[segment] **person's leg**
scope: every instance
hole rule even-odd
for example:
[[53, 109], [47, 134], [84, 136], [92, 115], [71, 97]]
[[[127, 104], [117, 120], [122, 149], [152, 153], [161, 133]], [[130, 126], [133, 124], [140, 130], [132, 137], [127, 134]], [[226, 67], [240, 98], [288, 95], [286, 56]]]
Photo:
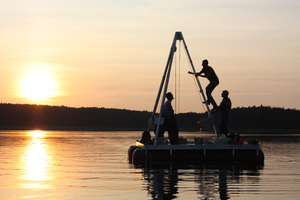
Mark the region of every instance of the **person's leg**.
[[219, 130], [221, 136], [223, 134], [227, 136], [228, 136], [228, 129], [227, 127], [229, 119], [229, 114], [227, 113], [222, 113], [221, 111], [221, 118]]
[[173, 144], [178, 144], [178, 129], [177, 125], [176, 118], [171, 117], [173, 118], [171, 119], [172, 121], [171, 125], [170, 125], [168, 133], [169, 133], [169, 138], [170, 142], [173, 146]]
[[219, 83], [219, 81], [217, 80], [215, 81], [213, 81], [208, 84], [206, 88], [207, 101], [209, 105], [210, 102], [213, 106], [215, 109], [217, 106], [217, 105], [211, 94], [212, 92]]
[[169, 128], [168, 131], [168, 133], [170, 144], [173, 144], [174, 139], [173, 138], [173, 132], [171, 128]]
[[174, 125], [173, 123], [174, 127], [174, 136], [175, 144], [178, 144], [178, 140], [179, 136], [177, 122], [175, 117], [174, 120]]
[[212, 96], [211, 95], [212, 91], [211, 87], [212, 89], [211, 84], [212, 83], [209, 83], [206, 88], [206, 93], [208, 106], [210, 104]]

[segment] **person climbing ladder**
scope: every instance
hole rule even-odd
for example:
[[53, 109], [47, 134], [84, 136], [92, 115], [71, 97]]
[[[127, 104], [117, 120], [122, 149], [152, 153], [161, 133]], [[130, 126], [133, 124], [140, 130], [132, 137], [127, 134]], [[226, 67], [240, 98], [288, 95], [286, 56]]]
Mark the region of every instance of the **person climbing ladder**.
[[[211, 94], [212, 92], [219, 83], [219, 80], [215, 72], [211, 66], [208, 66], [208, 60], [204, 59], [202, 63], [203, 68], [202, 69], [200, 72], [195, 74], [195, 76], [200, 76], [208, 79], [210, 82], [207, 86], [206, 88], [207, 102], [208, 105], [212, 104], [213, 106], [212, 112], [216, 110], [218, 106], [217, 105], [214, 99]], [[190, 74], [194, 74], [194, 72], [189, 71], [188, 73]], [[205, 103], [204, 101], [203, 103]], [[203, 74], [205, 75], [202, 75]]]

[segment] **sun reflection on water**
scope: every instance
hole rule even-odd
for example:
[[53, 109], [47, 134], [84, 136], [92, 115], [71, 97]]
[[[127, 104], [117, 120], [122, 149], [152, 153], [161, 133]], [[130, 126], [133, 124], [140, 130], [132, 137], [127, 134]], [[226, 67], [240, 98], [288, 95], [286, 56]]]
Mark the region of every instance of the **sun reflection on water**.
[[49, 185], [46, 185], [44, 181], [51, 179], [50, 175], [47, 171], [48, 168], [49, 170], [49, 156], [47, 150], [47, 146], [45, 143], [44, 138], [45, 132], [39, 130], [35, 130], [28, 133], [29, 134], [28, 136], [32, 138], [26, 150], [24, 157], [24, 172], [25, 170], [24, 178], [29, 181], [33, 181], [22, 185], [24, 186], [22, 187], [29, 188], [49, 188]]

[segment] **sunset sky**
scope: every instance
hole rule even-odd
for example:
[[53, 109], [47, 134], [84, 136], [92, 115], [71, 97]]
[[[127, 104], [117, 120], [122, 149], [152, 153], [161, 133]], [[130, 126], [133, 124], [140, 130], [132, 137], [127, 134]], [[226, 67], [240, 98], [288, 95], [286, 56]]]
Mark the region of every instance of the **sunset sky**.
[[[234, 107], [265, 106], [300, 109], [300, 0], [295, 0], [0, 0], [0, 102], [4, 103], [61, 105], [73, 107], [98, 107], [152, 111], [173, 38], [176, 31], [182, 32], [192, 59], [197, 71], [201, 70], [202, 59], [208, 59], [220, 79], [220, 83], [212, 93], [218, 105], [221, 101], [221, 92], [226, 89]], [[181, 71], [176, 88], [176, 112], [204, 112], [204, 110], [191, 74], [187, 74], [190, 68], [183, 48], [178, 46], [174, 67]], [[203, 88], [209, 83], [205, 78], [199, 78]], [[168, 91], [175, 92], [173, 77]]]

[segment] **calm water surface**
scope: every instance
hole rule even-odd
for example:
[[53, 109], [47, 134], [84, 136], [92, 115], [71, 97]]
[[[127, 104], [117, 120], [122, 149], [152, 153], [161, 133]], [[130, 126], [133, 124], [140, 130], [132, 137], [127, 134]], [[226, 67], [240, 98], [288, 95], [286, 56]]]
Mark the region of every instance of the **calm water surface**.
[[[140, 139], [142, 132], [95, 132], [73, 131], [0, 131], [0, 199], [106, 199], [110, 200], [125, 199], [136, 199], [140, 200], [147, 199], [231, 199], [259, 199], [263, 200], [270, 199], [300, 199], [300, 173], [299, 169], [300, 163], [300, 135], [290, 135], [286, 136], [274, 135], [241, 135], [243, 140], [258, 139], [265, 155], [265, 166], [247, 166], [237, 163], [225, 165], [209, 165], [177, 164], [167, 163], [161, 164], [133, 165], [127, 161], [127, 149], [134, 144], [136, 139]], [[201, 136], [212, 137], [215, 135], [205, 135], [198, 133], [179, 133], [189, 140]]]

